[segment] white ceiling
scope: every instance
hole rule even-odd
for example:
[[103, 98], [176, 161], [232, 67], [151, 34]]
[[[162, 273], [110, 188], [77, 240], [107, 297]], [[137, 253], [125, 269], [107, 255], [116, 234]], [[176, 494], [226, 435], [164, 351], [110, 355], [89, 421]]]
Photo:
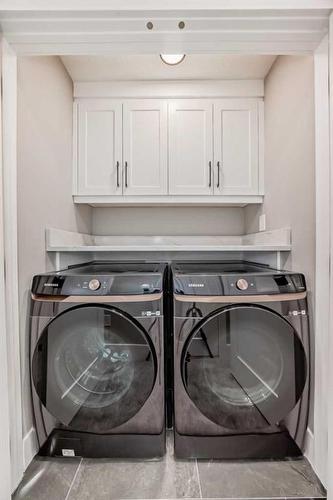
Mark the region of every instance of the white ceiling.
[[126, 55], [94, 56], [62, 56], [61, 58], [67, 70], [73, 81], [99, 81], [122, 80], [152, 80], [177, 79], [181, 80], [190, 79], [263, 79], [269, 71], [277, 56], [269, 55], [251, 55], [247, 56], [239, 55], [223, 55], [189, 54], [181, 64], [172, 67], [163, 63], [158, 55]]

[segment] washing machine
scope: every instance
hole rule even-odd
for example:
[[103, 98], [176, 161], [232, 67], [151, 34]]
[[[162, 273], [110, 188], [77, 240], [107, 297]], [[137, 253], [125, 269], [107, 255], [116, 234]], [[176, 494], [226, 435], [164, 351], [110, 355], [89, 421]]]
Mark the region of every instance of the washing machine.
[[241, 261], [231, 262], [176, 262], [172, 264], [174, 317], [173, 339], [174, 347], [174, 419], [175, 455], [182, 458], [250, 459], [272, 459], [301, 456], [308, 415], [309, 385], [309, 328], [306, 284], [303, 274], [274, 270], [267, 266]]
[[34, 276], [32, 284], [30, 358], [33, 406], [41, 455], [61, 456], [144, 458], [161, 457], [165, 451], [165, 401], [164, 368], [163, 287], [166, 266], [162, 263], [126, 262], [101, 262], [95, 261], [56, 272]]

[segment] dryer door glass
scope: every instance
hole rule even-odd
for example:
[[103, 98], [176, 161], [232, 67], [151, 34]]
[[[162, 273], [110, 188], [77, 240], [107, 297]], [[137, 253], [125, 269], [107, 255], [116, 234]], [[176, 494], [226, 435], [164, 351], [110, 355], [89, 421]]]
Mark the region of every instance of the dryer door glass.
[[35, 388], [42, 403], [49, 413], [61, 423], [76, 430], [105, 433], [131, 419], [142, 407], [152, 391], [156, 376], [156, 354], [149, 336], [139, 324], [127, 314], [111, 307], [95, 305], [85, 305], [69, 309], [55, 318], [44, 330], [36, 346], [32, 362], [32, 375]]
[[289, 322], [277, 314], [263, 307], [239, 305], [224, 308], [206, 319], [191, 333], [184, 347], [182, 358], [182, 372], [183, 382], [189, 396], [201, 412], [212, 421], [228, 429], [234, 430], [251, 431], [264, 428], [278, 423], [285, 418], [296, 405], [302, 394], [306, 382], [307, 366], [304, 348], [296, 332]]

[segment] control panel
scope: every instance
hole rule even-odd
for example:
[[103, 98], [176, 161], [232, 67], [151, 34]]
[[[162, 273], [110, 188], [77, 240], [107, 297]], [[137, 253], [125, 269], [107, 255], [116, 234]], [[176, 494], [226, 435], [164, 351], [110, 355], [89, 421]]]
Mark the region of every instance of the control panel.
[[175, 293], [187, 295], [217, 296], [221, 295], [225, 296], [260, 295], [266, 295], [283, 293], [296, 293], [306, 290], [305, 281], [303, 274], [281, 274], [251, 274], [249, 273], [244, 275], [228, 274], [219, 276], [215, 275], [183, 275], [175, 276], [174, 281], [174, 289]]
[[32, 293], [40, 295], [65, 295], [92, 296], [97, 295], [101, 296], [106, 295], [137, 295], [157, 293], [162, 292], [162, 276], [158, 274], [152, 274], [150, 275], [99, 275], [98, 277], [90, 275], [42, 275], [34, 277], [32, 287]]

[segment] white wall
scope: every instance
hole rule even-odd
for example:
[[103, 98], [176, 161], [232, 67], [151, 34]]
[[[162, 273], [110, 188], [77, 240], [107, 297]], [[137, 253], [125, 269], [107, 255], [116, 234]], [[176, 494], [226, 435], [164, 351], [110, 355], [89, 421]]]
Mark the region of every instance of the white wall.
[[[287, 269], [303, 272], [306, 277], [310, 298], [310, 307], [313, 312], [312, 299], [314, 288], [315, 258], [315, 140], [314, 117], [314, 65], [312, 57], [279, 56], [265, 80], [265, 200], [263, 206], [248, 206], [245, 210], [245, 221], [246, 233], [259, 231], [258, 216], [265, 212], [267, 229], [286, 227], [292, 227], [292, 252], [286, 264]], [[313, 408], [310, 410], [310, 428], [313, 429]]]
[[61, 56], [62, 61], [74, 82], [101, 82], [130, 80], [202, 80], [263, 79], [267, 74], [276, 57], [272, 55], [191, 54], [187, 54], [183, 62], [175, 66], [170, 66], [162, 62], [158, 54], [114, 54], [105, 56]]
[[244, 233], [244, 212], [243, 208], [209, 207], [117, 207], [113, 208], [93, 208], [92, 225], [93, 234], [98, 235], [239, 235]]
[[31, 409], [31, 398], [29, 384], [27, 311], [32, 275], [51, 269], [52, 264], [45, 250], [45, 227], [50, 226], [90, 233], [91, 227], [91, 209], [87, 207], [74, 207], [72, 200], [72, 82], [59, 58], [52, 57], [19, 58], [18, 65], [18, 218], [20, 311], [23, 406], [23, 435], [27, 433], [33, 424]]

